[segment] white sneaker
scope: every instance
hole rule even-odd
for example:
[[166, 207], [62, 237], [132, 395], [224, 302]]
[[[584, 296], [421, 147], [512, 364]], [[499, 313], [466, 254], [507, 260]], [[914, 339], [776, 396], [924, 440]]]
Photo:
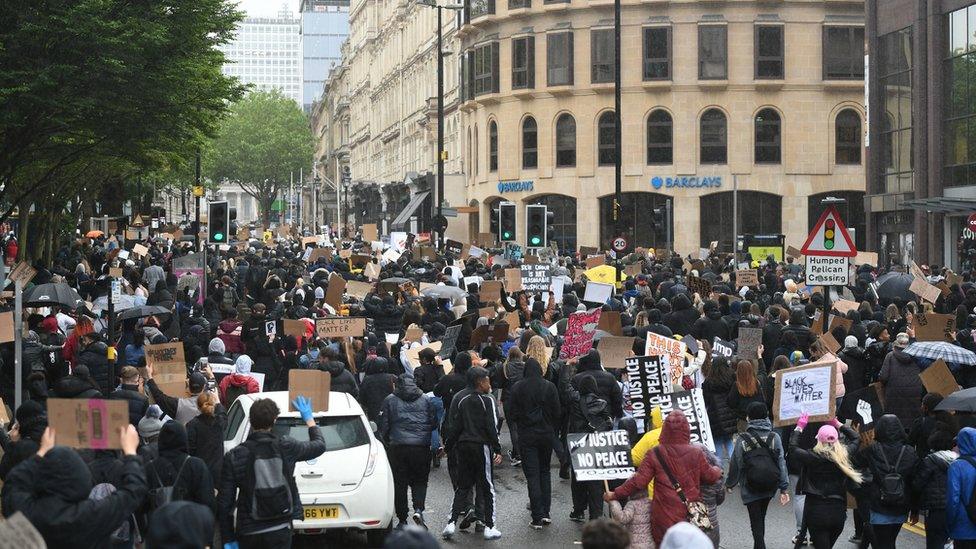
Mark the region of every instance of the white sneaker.
[[442, 539], [448, 540], [452, 538], [455, 533], [456, 529], [455, 522], [449, 522], [445, 527], [442, 533]]
[[500, 538], [502, 534], [499, 530], [493, 527], [486, 527], [484, 531], [483, 536], [485, 540], [495, 540]]

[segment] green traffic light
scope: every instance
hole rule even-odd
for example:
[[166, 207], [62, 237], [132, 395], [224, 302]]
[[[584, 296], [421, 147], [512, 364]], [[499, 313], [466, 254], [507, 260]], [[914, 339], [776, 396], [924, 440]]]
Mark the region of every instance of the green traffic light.
[[218, 232], [214, 234], [214, 240], [221, 241], [225, 240], [224, 239], [224, 234], [219, 232]]
[[534, 237], [530, 240], [533, 245], [537, 245], [541, 244], [541, 239], [538, 237]]
[[510, 239], [511, 237], [511, 233], [507, 232], [506, 232], [502, 234], [505, 239]]

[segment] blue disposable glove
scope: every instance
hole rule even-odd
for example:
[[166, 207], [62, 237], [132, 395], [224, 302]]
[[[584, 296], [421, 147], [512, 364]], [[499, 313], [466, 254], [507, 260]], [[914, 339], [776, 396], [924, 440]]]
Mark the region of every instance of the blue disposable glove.
[[226, 549], [239, 549], [239, 543], [235, 541], [233, 542], [224, 543], [223, 548]]
[[299, 411], [302, 420], [306, 422], [313, 418], [312, 406], [310, 400], [303, 396], [299, 395], [292, 403], [295, 408]]

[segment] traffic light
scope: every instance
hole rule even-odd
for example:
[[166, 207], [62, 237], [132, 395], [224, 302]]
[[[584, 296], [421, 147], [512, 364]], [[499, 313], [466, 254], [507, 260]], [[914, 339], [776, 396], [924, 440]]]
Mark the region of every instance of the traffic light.
[[835, 235], [836, 231], [835, 224], [833, 218], [828, 217], [825, 222], [824, 239], [824, 248], [827, 250], [832, 250], [835, 245]]
[[499, 208], [491, 208], [490, 221], [490, 233], [497, 236], [499, 233]]
[[527, 230], [527, 236], [526, 245], [530, 248], [537, 248], [545, 246], [546, 238], [546, 219], [547, 207], [544, 205], [528, 205], [526, 208]]
[[215, 244], [227, 244], [229, 240], [230, 222], [230, 209], [226, 201], [210, 202], [208, 205], [208, 222], [209, 226], [208, 237], [208, 243]]
[[507, 202], [499, 205], [499, 242], [512, 242], [516, 241], [516, 203]]
[[550, 243], [550, 240], [555, 237], [555, 213], [547, 210], [546, 213], [546, 227], [545, 238], [544, 242], [547, 247]]
[[665, 229], [665, 212], [664, 208], [654, 208], [652, 212], [651, 221], [651, 225], [654, 230], [660, 231]]

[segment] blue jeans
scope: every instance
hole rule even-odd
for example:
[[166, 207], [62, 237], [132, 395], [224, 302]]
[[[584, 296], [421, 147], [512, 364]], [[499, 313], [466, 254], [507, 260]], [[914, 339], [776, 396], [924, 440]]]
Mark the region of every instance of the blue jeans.
[[714, 443], [716, 450], [717, 457], [718, 457], [723, 468], [724, 469], [727, 465], [733, 450], [733, 443], [731, 435], [724, 435], [720, 437], [714, 437]]
[[437, 427], [432, 431], [431, 440], [431, 448], [434, 452], [442, 446], [439, 432], [439, 427], [445, 412], [443, 401], [441, 398], [434, 396], [432, 392], [425, 394], [431, 400], [434, 405], [435, 411], [435, 424]]

